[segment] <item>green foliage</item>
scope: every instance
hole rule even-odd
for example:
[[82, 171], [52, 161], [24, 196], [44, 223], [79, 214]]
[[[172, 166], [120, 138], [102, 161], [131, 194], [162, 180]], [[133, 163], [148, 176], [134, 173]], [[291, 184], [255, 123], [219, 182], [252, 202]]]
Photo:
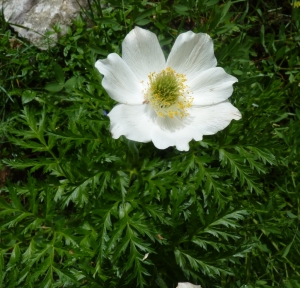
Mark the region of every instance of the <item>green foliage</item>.
[[[300, 115], [299, 89], [300, 77], [299, 35], [300, 9], [285, 0], [279, 8], [274, 1], [227, 1], [211, 0], [151, 1], [111, 0], [104, 3], [94, 0], [82, 14], [55, 47], [43, 52], [18, 37], [0, 17], [0, 190], [0, 287], [176, 287], [178, 282], [190, 282], [207, 287], [300, 287], [299, 179]], [[150, 143], [134, 143], [122, 137], [117, 140], [112, 139], [106, 114], [116, 104], [107, 95], [101, 84], [101, 76], [94, 67], [95, 61], [113, 52], [121, 53], [121, 43], [125, 36], [136, 24], [155, 32], [167, 55], [177, 35], [187, 30], [209, 33], [213, 37], [218, 65], [239, 79], [230, 101], [242, 112], [243, 118], [239, 121], [233, 121], [226, 129], [199, 142], [191, 142], [189, 152], [180, 152], [173, 148], [158, 150]]]

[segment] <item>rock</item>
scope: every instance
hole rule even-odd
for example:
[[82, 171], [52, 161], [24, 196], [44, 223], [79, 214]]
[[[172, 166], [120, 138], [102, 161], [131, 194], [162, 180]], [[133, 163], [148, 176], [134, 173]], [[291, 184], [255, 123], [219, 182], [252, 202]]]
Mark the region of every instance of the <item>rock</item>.
[[[25, 38], [41, 49], [45, 50], [55, 45], [55, 43], [58, 37], [57, 33], [51, 34], [50, 39], [43, 37], [47, 31], [53, 31], [52, 27], [59, 22], [61, 30], [60, 34], [63, 35], [67, 32], [67, 27], [71, 25], [71, 20], [76, 18], [80, 11], [81, 7], [86, 8], [88, 4], [88, 0], [0, 0], [0, 9], [4, 9], [4, 16], [6, 20], [20, 36]], [[12, 24], [14, 24], [23, 26], [29, 29], [22, 28]]]

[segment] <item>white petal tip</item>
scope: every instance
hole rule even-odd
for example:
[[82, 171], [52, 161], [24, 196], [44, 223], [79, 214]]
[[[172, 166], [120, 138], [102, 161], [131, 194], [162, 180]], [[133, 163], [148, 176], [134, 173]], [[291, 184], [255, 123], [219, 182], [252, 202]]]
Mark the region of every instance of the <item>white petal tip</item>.
[[234, 114], [233, 115], [233, 119], [236, 120], [240, 120], [242, 117], [241, 113], [239, 112], [241, 111], [236, 110], [238, 111]]
[[190, 148], [188, 143], [183, 145], [182, 144], [180, 145], [176, 145], [176, 149], [179, 151], [189, 151], [189, 147]]
[[201, 288], [201, 286], [199, 285], [195, 285], [188, 282], [182, 282], [177, 284], [179, 285], [175, 288]]
[[100, 73], [101, 60], [97, 60], [95, 63], [96, 70], [97, 69]]

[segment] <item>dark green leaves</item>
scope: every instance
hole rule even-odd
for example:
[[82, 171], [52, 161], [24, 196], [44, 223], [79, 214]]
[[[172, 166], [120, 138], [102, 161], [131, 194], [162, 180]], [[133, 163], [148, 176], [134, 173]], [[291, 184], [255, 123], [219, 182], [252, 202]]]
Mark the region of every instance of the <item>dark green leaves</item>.
[[[41, 51], [21, 40], [0, 18], [0, 228], [0, 287], [176, 287], [178, 282], [190, 282], [206, 288], [212, 287], [233, 288], [299, 287], [300, 256], [299, 211], [299, 149], [300, 145], [299, 68], [299, 11], [294, 2], [281, 4], [277, 1], [222, 1], [214, 0], [192, 1], [186, 0], [176, 1], [105, 1], [93, 0], [74, 22], [67, 34], [51, 50]], [[230, 100], [242, 112], [242, 119], [231, 123], [228, 127], [214, 135], [205, 135], [202, 141], [191, 141], [189, 151], [179, 152], [173, 147], [163, 150], [156, 149], [153, 144], [132, 142], [124, 137], [113, 139], [110, 135], [108, 114], [116, 103], [108, 97], [101, 84], [102, 77], [94, 67], [95, 61], [113, 53], [121, 54], [121, 44], [125, 36], [137, 24], [157, 34], [166, 58], [177, 35], [186, 31], [209, 33], [213, 40], [218, 65], [239, 79]]]

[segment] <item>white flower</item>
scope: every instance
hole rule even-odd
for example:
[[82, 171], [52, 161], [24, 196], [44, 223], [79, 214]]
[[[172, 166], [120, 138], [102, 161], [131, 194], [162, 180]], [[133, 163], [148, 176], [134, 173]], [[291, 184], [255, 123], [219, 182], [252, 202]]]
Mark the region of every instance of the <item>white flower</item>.
[[111, 122], [111, 131], [113, 138], [118, 139], [122, 134], [132, 141], [145, 142], [152, 141], [157, 148], [162, 149], [175, 145], [178, 150], [189, 150], [189, 142], [193, 139], [200, 141], [204, 135], [212, 135], [228, 126], [232, 119], [237, 120], [241, 118], [240, 112], [227, 100], [233, 92], [233, 84], [239, 80], [228, 74], [221, 68], [216, 66], [217, 62], [214, 55], [213, 42], [207, 34], [201, 33], [196, 34], [190, 31], [179, 35], [166, 61], [156, 35], [149, 31], [136, 26], [125, 38], [122, 44], [122, 58], [115, 53], [109, 54], [107, 59], [97, 61], [95, 66], [104, 77], [102, 83], [110, 97], [120, 103], [114, 107], [108, 115]]
[[188, 282], [182, 282], [177, 284], [179, 285], [175, 288], [201, 288], [201, 286], [199, 285], [194, 285]]

